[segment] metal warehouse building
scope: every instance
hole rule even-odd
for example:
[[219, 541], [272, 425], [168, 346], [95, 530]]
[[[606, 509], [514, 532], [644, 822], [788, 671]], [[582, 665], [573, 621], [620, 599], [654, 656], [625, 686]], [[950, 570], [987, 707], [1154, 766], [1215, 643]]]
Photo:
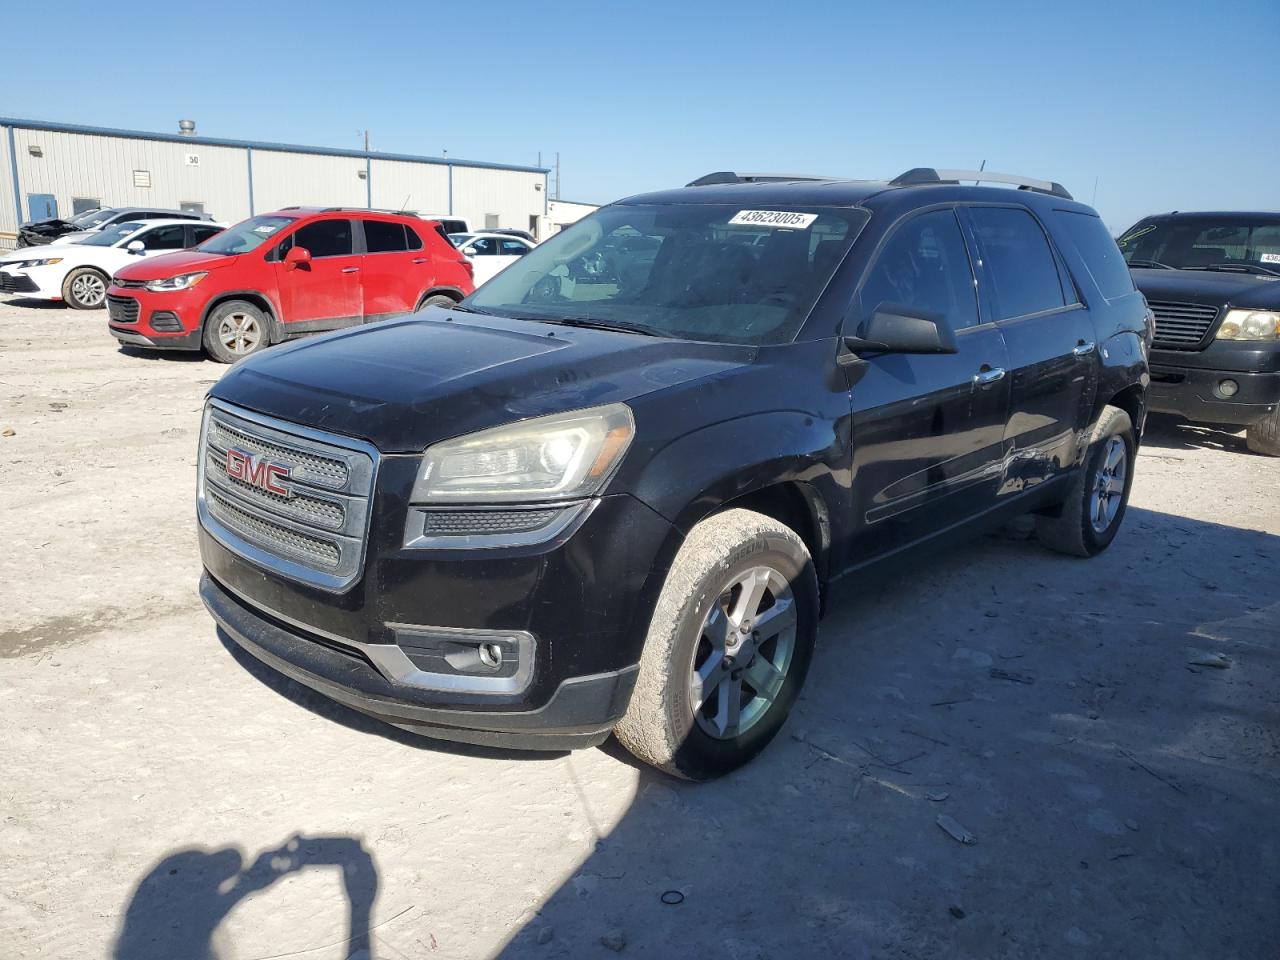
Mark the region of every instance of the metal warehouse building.
[[548, 235], [547, 169], [539, 167], [203, 137], [197, 135], [153, 133], [0, 117], [0, 167], [11, 175], [11, 189], [0, 189], [0, 243], [12, 247], [18, 223], [51, 216], [66, 217], [95, 206], [150, 206], [203, 211], [227, 223], [290, 205], [344, 206], [398, 209], [467, 218], [473, 228], [512, 227], [530, 230], [540, 237]]

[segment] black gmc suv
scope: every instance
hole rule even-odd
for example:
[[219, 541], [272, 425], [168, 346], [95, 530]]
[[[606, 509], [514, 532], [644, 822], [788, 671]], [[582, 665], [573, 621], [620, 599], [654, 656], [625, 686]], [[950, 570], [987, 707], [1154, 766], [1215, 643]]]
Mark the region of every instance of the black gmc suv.
[[746, 762], [778, 732], [809, 670], [823, 598], [845, 576], [1025, 512], [1035, 512], [1040, 539], [1066, 553], [1090, 557], [1110, 544], [1124, 516], [1145, 410], [1150, 315], [1113, 240], [1095, 213], [1054, 183], [983, 173], [1021, 189], [959, 185], [977, 174], [917, 168], [888, 183], [724, 174], [610, 205], [556, 235], [458, 305], [290, 345], [237, 364], [210, 392], [201, 434], [198, 505], [204, 601], [226, 633], [253, 656], [332, 698], [412, 732], [475, 743], [551, 750], [599, 744], [612, 732], [637, 756], [679, 776], [708, 779]]
[[1280, 213], [1174, 213], [1146, 218], [1124, 233], [1118, 242], [1140, 290], [1145, 294], [1155, 317], [1155, 335], [1151, 359], [1150, 410], [1179, 414], [1191, 421], [1246, 426], [1246, 443], [1253, 451], [1280, 457], [1280, 282]]

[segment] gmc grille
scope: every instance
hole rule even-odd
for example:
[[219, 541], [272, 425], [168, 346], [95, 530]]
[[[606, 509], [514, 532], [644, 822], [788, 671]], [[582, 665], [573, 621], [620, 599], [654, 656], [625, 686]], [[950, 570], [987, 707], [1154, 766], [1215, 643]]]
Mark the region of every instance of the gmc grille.
[[1174, 349], [1198, 349], [1216, 319], [1220, 308], [1202, 304], [1152, 300], [1148, 303], [1155, 317], [1156, 324], [1154, 345]]
[[[362, 573], [377, 453], [358, 442], [254, 414], [214, 401], [209, 404], [201, 436], [198, 509], [201, 521], [208, 533], [241, 558], [299, 581], [331, 590], [341, 590], [353, 583]], [[270, 485], [263, 480], [267, 466], [274, 470]], [[231, 465], [228, 469], [228, 451], [235, 451]]]
[[107, 300], [108, 317], [110, 322], [121, 323], [136, 323], [139, 318], [140, 306], [138, 301], [131, 297], [123, 297], [116, 295], [108, 295]]

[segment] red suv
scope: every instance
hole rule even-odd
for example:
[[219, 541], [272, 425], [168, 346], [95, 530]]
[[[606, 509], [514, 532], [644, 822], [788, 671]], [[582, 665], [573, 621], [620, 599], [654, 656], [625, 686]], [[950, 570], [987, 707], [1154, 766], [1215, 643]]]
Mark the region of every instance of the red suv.
[[474, 289], [471, 265], [432, 222], [409, 215], [345, 208], [287, 208], [247, 219], [191, 249], [146, 260], [117, 271], [107, 297], [110, 331], [122, 344], [138, 347], [206, 351], [215, 361], [232, 362], [278, 342], [306, 334], [381, 320], [434, 304], [451, 306]]

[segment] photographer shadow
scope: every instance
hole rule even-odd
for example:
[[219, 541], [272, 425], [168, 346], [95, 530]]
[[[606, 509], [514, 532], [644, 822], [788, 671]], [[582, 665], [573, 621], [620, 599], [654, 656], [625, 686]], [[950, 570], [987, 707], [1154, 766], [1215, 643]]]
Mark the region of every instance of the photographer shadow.
[[250, 863], [242, 850], [231, 846], [220, 849], [185, 848], [167, 854], [138, 883], [127, 906], [112, 956], [117, 960], [215, 960], [220, 954], [215, 940], [221, 923], [237, 905], [292, 873], [315, 867], [339, 867], [347, 903], [347, 935], [344, 957], [371, 956], [370, 934], [371, 914], [378, 887], [378, 873], [372, 857], [357, 838], [346, 836], [305, 837], [295, 835], [276, 848], [262, 852]]

